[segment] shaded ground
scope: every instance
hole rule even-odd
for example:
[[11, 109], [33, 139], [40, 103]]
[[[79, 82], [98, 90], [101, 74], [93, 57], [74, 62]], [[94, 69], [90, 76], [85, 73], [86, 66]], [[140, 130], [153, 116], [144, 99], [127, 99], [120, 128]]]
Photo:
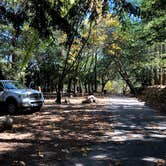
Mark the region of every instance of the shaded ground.
[[97, 104], [80, 105], [81, 99], [73, 99], [71, 105], [56, 105], [51, 101], [47, 101], [42, 111], [34, 113], [14, 116], [14, 125], [13, 130], [0, 133], [0, 165], [14, 165], [45, 166], [64, 165], [68, 166], [72, 165], [79, 166], [93, 166], [100, 165], [109, 166], [113, 165], [122, 166], [159, 166], [166, 165], [166, 124], [165, 117], [150, 109], [140, 102], [133, 98], [115, 97], [109, 98], [101, 98]]

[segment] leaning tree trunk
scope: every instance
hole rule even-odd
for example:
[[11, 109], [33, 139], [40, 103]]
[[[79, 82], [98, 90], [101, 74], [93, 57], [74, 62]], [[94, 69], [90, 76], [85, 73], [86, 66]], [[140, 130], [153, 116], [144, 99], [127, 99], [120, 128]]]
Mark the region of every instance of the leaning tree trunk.
[[119, 72], [120, 74], [123, 79], [129, 87], [131, 91], [132, 94], [136, 95], [137, 94], [134, 86], [128, 76], [129, 75], [127, 75], [124, 73], [120, 71]]
[[101, 86], [102, 85], [101, 91], [103, 94], [104, 90], [105, 84], [103, 76], [102, 76], [101, 80], [102, 82]]
[[130, 89], [132, 94], [136, 95], [137, 94], [134, 86], [129, 78], [129, 76], [127, 72], [123, 69], [123, 66], [119, 60], [117, 60], [114, 58], [115, 61], [117, 65], [119, 74], [120, 74], [123, 79], [129, 87]]

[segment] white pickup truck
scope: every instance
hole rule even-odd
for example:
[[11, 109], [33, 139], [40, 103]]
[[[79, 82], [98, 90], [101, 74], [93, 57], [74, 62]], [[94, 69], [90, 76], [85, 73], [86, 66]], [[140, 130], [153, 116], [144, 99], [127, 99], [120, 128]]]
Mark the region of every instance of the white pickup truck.
[[[44, 102], [43, 94], [40, 92], [36, 90], [26, 88], [25, 86], [21, 84], [17, 81], [9, 80], [0, 80], [0, 103], [5, 105], [7, 108], [8, 112], [13, 113], [22, 108], [23, 109], [33, 109], [40, 110]], [[0, 107], [1, 109], [1, 105]]]

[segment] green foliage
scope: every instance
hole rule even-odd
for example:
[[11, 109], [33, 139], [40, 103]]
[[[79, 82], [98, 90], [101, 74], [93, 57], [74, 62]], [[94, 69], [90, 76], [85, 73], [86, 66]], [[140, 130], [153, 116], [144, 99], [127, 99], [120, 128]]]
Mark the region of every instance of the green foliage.
[[147, 37], [147, 41], [151, 43], [151, 42], [158, 41], [164, 41], [166, 38], [166, 14], [165, 10], [166, 8], [166, 4], [164, 0], [152, 0], [148, 1], [144, 0], [142, 2], [141, 11], [142, 9], [142, 18], [144, 25], [143, 38], [146, 39]]
[[[26, 79], [33, 80], [44, 87], [49, 87], [53, 86], [56, 90], [58, 84], [68, 83], [68, 79], [78, 80], [84, 83], [90, 84], [92, 91], [94, 84], [100, 84], [104, 87], [107, 82], [114, 79], [119, 80], [120, 76], [131, 85], [135, 86], [145, 84], [149, 84], [157, 82], [162, 82], [164, 78], [158, 78], [164, 73], [165, 65], [165, 52], [163, 48], [165, 48], [166, 26], [165, 3], [163, 0], [152, 0], [148, 1], [144, 0], [142, 2], [114, 0], [108, 3], [108, 0], [77, 0], [43, 0], [39, 1], [35, 0], [26, 1], [18, 0], [13, 1], [6, 1], [6, 4], [0, 2], [0, 62], [0, 72], [10, 79], [24, 79], [26, 74]], [[141, 19], [137, 17], [140, 13], [137, 5], [141, 5]], [[114, 6], [112, 14], [108, 13], [110, 7]], [[120, 23], [125, 23], [125, 27]], [[129, 17], [126, 13], [130, 13]]]
[[108, 91], [106, 92], [111, 92], [113, 88], [112, 86], [112, 82], [110, 81], [108, 81], [105, 86], [104, 90]]

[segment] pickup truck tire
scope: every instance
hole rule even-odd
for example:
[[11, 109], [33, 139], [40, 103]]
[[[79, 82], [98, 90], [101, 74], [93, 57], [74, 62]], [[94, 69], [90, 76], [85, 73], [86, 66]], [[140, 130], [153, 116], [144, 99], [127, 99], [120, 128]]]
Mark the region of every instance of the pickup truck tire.
[[7, 110], [10, 114], [14, 114], [15, 113], [17, 109], [17, 105], [15, 101], [11, 100], [7, 101]]

